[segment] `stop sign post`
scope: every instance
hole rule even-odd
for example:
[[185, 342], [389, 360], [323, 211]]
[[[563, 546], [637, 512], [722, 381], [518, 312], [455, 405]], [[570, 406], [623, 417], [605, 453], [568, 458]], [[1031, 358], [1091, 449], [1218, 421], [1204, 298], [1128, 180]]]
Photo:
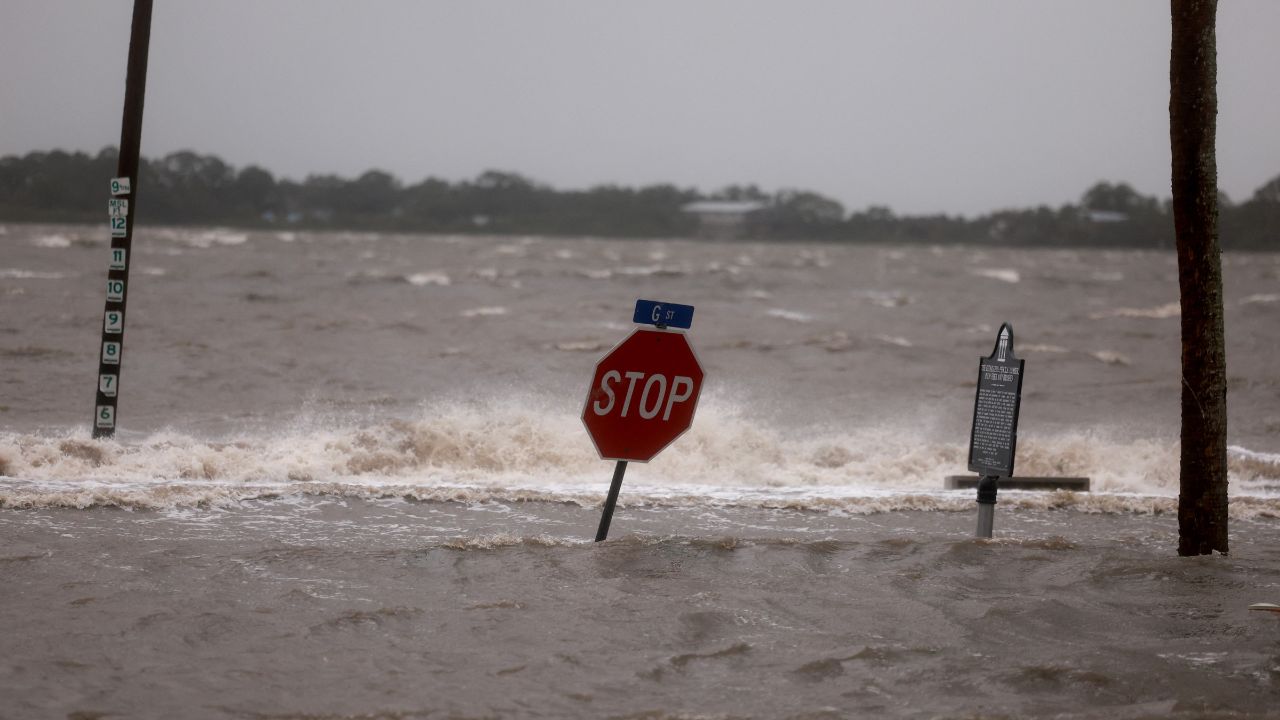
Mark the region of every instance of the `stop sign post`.
[[617, 463], [595, 541], [605, 540], [628, 462], [648, 462], [691, 426], [701, 388], [704, 373], [685, 334], [669, 331], [664, 321], [679, 319], [691, 325], [693, 307], [639, 300], [634, 318], [637, 322], [650, 321], [656, 328], [638, 327], [597, 363], [582, 412], [583, 422], [601, 457]]

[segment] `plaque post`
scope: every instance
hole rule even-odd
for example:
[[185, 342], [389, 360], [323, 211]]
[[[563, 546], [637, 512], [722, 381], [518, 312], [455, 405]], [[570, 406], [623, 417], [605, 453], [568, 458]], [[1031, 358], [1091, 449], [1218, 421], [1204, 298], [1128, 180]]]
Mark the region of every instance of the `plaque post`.
[[1005, 322], [1000, 328], [995, 346], [990, 356], [980, 358], [969, 453], [968, 469], [981, 475], [977, 488], [978, 516], [975, 537], [992, 538], [999, 477], [1013, 477], [1022, 382], [1025, 361], [1014, 356], [1013, 328]]
[[978, 515], [976, 537], [983, 538], [991, 538], [993, 534], [994, 508], [997, 502], [998, 476], [986, 475], [980, 479], [977, 490]]

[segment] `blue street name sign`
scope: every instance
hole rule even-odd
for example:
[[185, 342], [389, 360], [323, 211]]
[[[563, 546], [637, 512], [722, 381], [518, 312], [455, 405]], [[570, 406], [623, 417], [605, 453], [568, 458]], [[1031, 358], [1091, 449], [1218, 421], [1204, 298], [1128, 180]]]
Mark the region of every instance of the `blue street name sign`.
[[686, 329], [690, 329], [694, 312], [693, 306], [639, 299], [636, 303], [633, 321], [638, 324], [646, 324]]

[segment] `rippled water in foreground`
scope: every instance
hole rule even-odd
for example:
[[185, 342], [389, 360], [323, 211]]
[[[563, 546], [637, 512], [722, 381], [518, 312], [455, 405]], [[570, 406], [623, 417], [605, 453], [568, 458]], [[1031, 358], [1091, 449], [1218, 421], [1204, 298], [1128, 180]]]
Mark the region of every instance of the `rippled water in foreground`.
[[623, 507], [614, 540], [589, 543], [597, 512], [570, 504], [367, 501], [316, 497], [163, 513], [51, 509], [0, 513], [4, 660], [0, 667], [7, 717], [101, 716], [350, 718], [485, 717], [781, 718], [872, 717], [1273, 717], [1280, 691], [1280, 617], [1247, 610], [1249, 603], [1280, 597], [1280, 532], [1273, 521], [1237, 521], [1231, 557], [1176, 558], [1171, 517], [999, 509], [997, 541], [971, 540], [973, 514], [903, 511], [857, 516], [815, 511]]

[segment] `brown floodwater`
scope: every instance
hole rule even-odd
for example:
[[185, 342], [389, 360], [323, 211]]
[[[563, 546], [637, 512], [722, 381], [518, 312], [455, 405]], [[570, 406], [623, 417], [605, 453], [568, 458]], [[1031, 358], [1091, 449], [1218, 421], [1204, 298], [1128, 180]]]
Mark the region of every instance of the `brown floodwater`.
[[[1232, 555], [1177, 559], [1178, 314], [1175, 257], [1168, 252], [355, 234], [142, 228], [135, 242], [117, 438], [89, 438], [107, 259], [107, 234], [99, 227], [0, 225], [0, 717], [446, 718], [450, 717], [810, 718], [845, 717], [1271, 717], [1280, 702], [1280, 617], [1247, 606], [1280, 599], [1280, 255], [1225, 254]], [[596, 360], [627, 333], [638, 296], [696, 305], [690, 337], [708, 378], [692, 429], [651, 463], [630, 466], [609, 542], [590, 543], [613, 465], [599, 459], [578, 418]], [[942, 490], [944, 476], [964, 472], [978, 356], [989, 354], [1000, 322], [1012, 322], [1025, 365], [1017, 473], [1091, 477], [1092, 493], [1000, 492], [994, 541], [975, 541], [973, 492]]]

